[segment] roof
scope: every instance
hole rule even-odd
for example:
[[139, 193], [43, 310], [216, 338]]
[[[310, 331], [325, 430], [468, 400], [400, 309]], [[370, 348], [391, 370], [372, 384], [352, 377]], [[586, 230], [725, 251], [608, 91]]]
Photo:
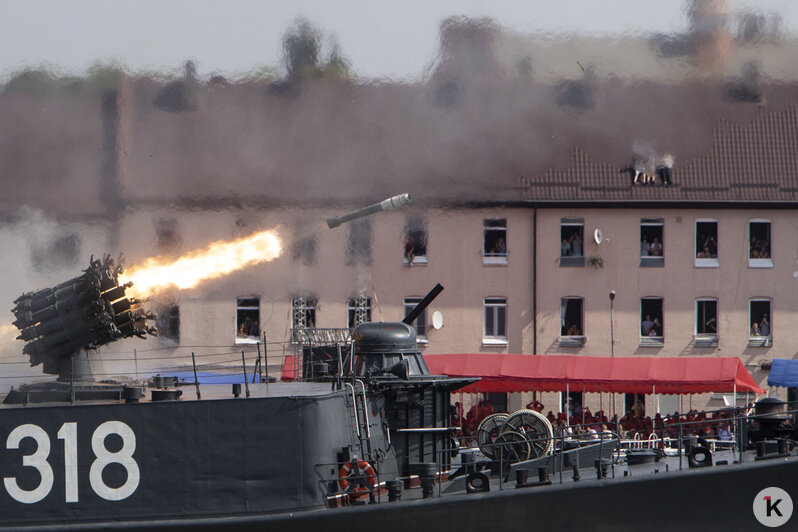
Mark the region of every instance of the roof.
[[798, 388], [798, 360], [774, 358], [770, 370], [767, 381], [768, 386], [787, 387], [791, 387]]
[[482, 393], [493, 392], [568, 391], [662, 394], [719, 392], [743, 392], [764, 393], [737, 357], [603, 357], [564, 355], [482, 354], [450, 354], [425, 356], [425, 360], [432, 373], [454, 377], [480, 377], [480, 381], [462, 389], [463, 392]]

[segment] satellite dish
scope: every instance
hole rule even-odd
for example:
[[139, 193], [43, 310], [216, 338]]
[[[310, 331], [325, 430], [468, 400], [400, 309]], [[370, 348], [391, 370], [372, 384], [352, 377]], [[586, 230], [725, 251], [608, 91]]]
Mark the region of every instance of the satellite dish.
[[594, 240], [597, 244], [601, 244], [603, 240], [603, 233], [601, 229], [597, 227], [594, 231]]
[[438, 330], [442, 328], [443, 326], [443, 316], [441, 312], [439, 311], [435, 311], [432, 315], [432, 325], [434, 329]]

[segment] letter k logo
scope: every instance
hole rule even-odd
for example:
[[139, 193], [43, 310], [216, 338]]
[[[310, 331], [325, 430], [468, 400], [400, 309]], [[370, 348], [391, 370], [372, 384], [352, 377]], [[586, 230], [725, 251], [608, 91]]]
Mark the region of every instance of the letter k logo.
[[766, 502], [766, 516], [771, 517], [774, 511], [779, 517], [783, 516], [781, 512], [778, 508], [779, 503], [781, 503], [783, 499], [777, 499], [774, 504], [771, 496], [766, 496], [763, 498]]

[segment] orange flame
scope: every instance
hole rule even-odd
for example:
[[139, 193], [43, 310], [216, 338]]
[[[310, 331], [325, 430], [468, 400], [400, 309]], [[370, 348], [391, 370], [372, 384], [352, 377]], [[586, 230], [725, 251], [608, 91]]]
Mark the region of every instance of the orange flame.
[[156, 257], [147, 259], [140, 265], [132, 266], [119, 277], [120, 283], [133, 282], [133, 287], [128, 290], [129, 295], [140, 297], [147, 297], [169, 288], [185, 289], [194, 287], [203, 281], [220, 277], [252, 265], [277, 258], [282, 252], [281, 243], [276, 230], [263, 231], [234, 241], [224, 241], [214, 242], [204, 249], [195, 251], [169, 262]]

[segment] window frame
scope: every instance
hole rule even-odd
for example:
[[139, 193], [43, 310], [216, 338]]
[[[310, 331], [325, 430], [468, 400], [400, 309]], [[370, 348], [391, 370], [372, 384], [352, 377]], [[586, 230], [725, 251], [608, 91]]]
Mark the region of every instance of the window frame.
[[[718, 333], [718, 298], [703, 297], [695, 299], [694, 330], [694, 343], [696, 347], [717, 347], [719, 335]], [[705, 328], [709, 322], [706, 318], [706, 310], [704, 310], [704, 316], [700, 317], [701, 312], [700, 305], [714, 302], [714, 316], [709, 320], [714, 319], [715, 325], [715, 332], [699, 331], [699, 323], [703, 321]]]
[[[664, 297], [655, 296], [640, 297], [640, 318], [638, 330], [640, 347], [663, 347], [665, 338], [664, 333]], [[659, 301], [660, 305], [659, 316], [653, 316], [653, 320], [659, 318], [660, 326], [662, 330], [660, 335], [648, 336], [643, 336], [642, 325], [647, 314], [644, 312], [643, 303], [645, 301]], [[652, 313], [648, 313], [649, 317]]]
[[[508, 345], [507, 327], [508, 305], [507, 298], [501, 297], [488, 297], [483, 299], [483, 345]], [[489, 311], [492, 315], [491, 319], [494, 326], [488, 335], [488, 315]], [[503, 328], [503, 336], [501, 333]]]
[[[749, 332], [748, 339], [748, 343], [750, 347], [771, 347], [773, 335], [773, 301], [771, 298], [759, 297], [759, 298], [749, 298], [749, 316], [747, 326]], [[758, 312], [768, 319], [769, 330], [767, 335], [754, 335], [752, 326], [754, 317], [753, 308], [753, 304], [767, 303], [767, 312]]]
[[[429, 324], [427, 320], [427, 308], [425, 308], [411, 325], [416, 332], [417, 343], [427, 343], [428, 339]], [[403, 317], [407, 315], [413, 309], [423, 300], [423, 297], [408, 296], [408, 297], [403, 298]]]
[[[565, 347], [580, 347], [584, 345], [586, 341], [584, 318], [584, 298], [576, 296], [566, 296], [561, 298], [561, 313], [560, 320], [561, 324], [560, 333], [558, 341], [559, 345]], [[578, 325], [579, 329], [579, 334], [575, 335], [567, 334], [566, 326], [568, 326], [566, 319], [569, 312], [568, 305], [572, 301], [579, 301], [579, 323], [574, 325]]]
[[[349, 329], [353, 329], [360, 323], [355, 323], [355, 316], [357, 309], [357, 300], [359, 296], [347, 298], [347, 325]], [[366, 297], [367, 304], [366, 309], [367, 315], [366, 322], [370, 322], [372, 319], [372, 301], [370, 297]]]
[[[560, 223], [560, 233], [558, 241], [558, 246], [560, 250], [558, 254], [559, 260], [560, 267], [585, 267], [585, 252], [584, 231], [585, 223], [583, 218], [561, 218]], [[562, 255], [562, 244], [564, 233], [566, 227], [574, 227], [578, 228], [577, 233], [582, 244], [581, 255]]]
[[[747, 241], [749, 245], [748, 264], [749, 268], [773, 268], [774, 264], [772, 258], [773, 254], [772, 245], [772, 221], [767, 219], [753, 219], [748, 221], [748, 228]], [[765, 258], [755, 258], [751, 257], [751, 248], [750, 244], [752, 236], [751, 228], [752, 224], [767, 224], [767, 248], [769, 257]]]
[[[697, 268], [715, 268], [719, 267], [719, 240], [718, 236], [719, 228], [719, 223], [717, 219], [705, 218], [707, 219], [696, 219], [694, 226], [694, 266]], [[714, 235], [716, 248], [715, 253], [715, 257], [699, 257], [698, 244], [699, 246], [699, 224], [707, 224], [709, 223], [715, 223], [715, 228]]]
[[[424, 220], [420, 218], [408, 218], [405, 223], [404, 231], [403, 258], [403, 263], [407, 265], [426, 265], [428, 262], [428, 233], [427, 226]], [[412, 242], [420, 242], [423, 249], [423, 253], [413, 253], [411, 262], [408, 257], [408, 243], [412, 240]], [[413, 233], [417, 233], [421, 236], [416, 239], [412, 239]], [[412, 250], [416, 251], [416, 246], [414, 245]]]
[[[484, 265], [507, 265], [509, 252], [507, 244], [507, 218], [485, 218], [483, 221], [483, 233], [482, 256]], [[495, 243], [498, 238], [502, 238], [504, 242], [505, 251], [489, 251], [489, 246]], [[489, 234], [495, 235], [495, 238], [488, 239]], [[501, 225], [488, 225], [492, 223], [503, 224]], [[502, 233], [497, 235], [495, 233]]]
[[[240, 296], [236, 298], [236, 314], [235, 345], [246, 344], [255, 344], [260, 342], [260, 304], [261, 298], [257, 295], [250, 295], [246, 296]], [[246, 320], [242, 320], [242, 311], [248, 315], [254, 311], [256, 312], [256, 321], [258, 328], [258, 336], [247, 335], [246, 337], [239, 335], [239, 331]], [[257, 306], [247, 305], [243, 304], [242, 301], [257, 300]]]
[[[664, 267], [665, 254], [664, 241], [664, 219], [648, 219], [644, 218], [640, 220], [640, 267]], [[643, 233], [645, 227], [659, 227], [659, 242], [662, 247], [662, 254], [658, 256], [643, 255], [643, 246], [642, 244], [644, 235]]]

